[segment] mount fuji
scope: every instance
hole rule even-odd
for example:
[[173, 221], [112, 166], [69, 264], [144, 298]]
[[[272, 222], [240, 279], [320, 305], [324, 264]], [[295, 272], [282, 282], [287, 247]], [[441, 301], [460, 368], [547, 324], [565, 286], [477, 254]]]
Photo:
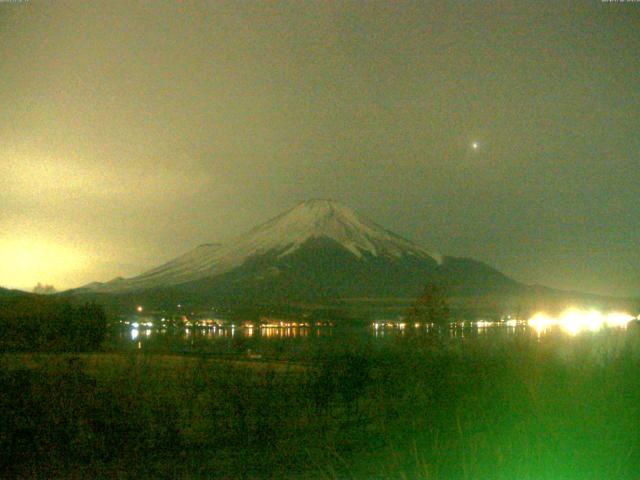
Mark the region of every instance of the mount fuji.
[[106, 283], [95, 282], [78, 289], [74, 293], [110, 294], [137, 298], [182, 299], [198, 304], [219, 302], [252, 303], [285, 303], [289, 302], [322, 303], [358, 299], [414, 298], [425, 284], [431, 282], [443, 283], [458, 294], [484, 294], [494, 292], [515, 292], [525, 287], [484, 263], [468, 259], [445, 256], [426, 249], [384, 228], [340, 203], [332, 200], [309, 200], [298, 205], [225, 244], [210, 243], [202, 245], [158, 267], [128, 279], [118, 278]]

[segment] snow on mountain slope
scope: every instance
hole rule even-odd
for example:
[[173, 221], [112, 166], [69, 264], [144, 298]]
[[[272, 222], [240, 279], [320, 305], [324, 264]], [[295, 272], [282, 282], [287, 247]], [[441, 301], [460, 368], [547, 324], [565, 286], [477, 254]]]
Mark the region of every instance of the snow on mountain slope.
[[331, 239], [360, 259], [366, 256], [399, 258], [409, 256], [434, 259], [441, 264], [442, 256], [427, 251], [419, 246], [388, 231], [371, 221], [354, 213], [351, 209], [337, 202], [329, 200], [311, 200], [302, 203], [284, 213], [238, 237], [227, 244], [209, 244], [203, 245], [161, 266], [130, 279], [121, 279], [89, 288], [94, 291], [115, 292], [135, 290], [173, 285], [227, 272], [242, 265], [247, 259], [271, 253], [283, 257], [294, 252], [308, 240], [323, 237]]

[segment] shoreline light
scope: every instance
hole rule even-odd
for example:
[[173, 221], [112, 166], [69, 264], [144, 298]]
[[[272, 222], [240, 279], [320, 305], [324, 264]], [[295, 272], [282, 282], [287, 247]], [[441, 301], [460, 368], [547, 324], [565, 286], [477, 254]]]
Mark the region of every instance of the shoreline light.
[[605, 314], [596, 310], [567, 309], [561, 313], [558, 317], [552, 317], [542, 312], [538, 312], [527, 321], [528, 325], [536, 331], [539, 336], [554, 327], [558, 327], [564, 332], [574, 336], [581, 332], [589, 331], [594, 332], [600, 330], [605, 327], [614, 328], [626, 328], [627, 324], [636, 318], [624, 312], [612, 312]]

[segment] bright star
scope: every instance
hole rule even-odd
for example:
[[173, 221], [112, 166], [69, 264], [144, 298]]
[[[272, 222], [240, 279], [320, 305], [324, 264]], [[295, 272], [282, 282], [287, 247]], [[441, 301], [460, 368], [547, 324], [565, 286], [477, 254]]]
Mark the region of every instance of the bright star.
[[479, 144], [477, 142], [473, 142], [472, 144], [472, 148], [475, 150], [477, 150], [479, 148]]

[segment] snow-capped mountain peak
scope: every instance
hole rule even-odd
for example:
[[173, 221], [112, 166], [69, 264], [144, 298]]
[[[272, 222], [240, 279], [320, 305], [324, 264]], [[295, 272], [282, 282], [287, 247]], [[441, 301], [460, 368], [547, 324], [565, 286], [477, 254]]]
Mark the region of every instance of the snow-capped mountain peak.
[[334, 241], [360, 259], [366, 256], [398, 258], [411, 256], [434, 260], [441, 264], [441, 256], [429, 252], [415, 244], [396, 235], [334, 200], [317, 199], [303, 202], [289, 210], [225, 244], [205, 244], [159, 267], [123, 282], [109, 282], [96, 289], [106, 291], [123, 291], [167, 286], [225, 273], [245, 263], [248, 259], [267, 254], [274, 254], [281, 258], [293, 253], [309, 240], [324, 238]]
[[284, 256], [294, 251], [308, 239], [326, 237], [338, 243], [358, 257], [366, 253], [373, 256], [384, 255], [399, 257], [405, 254], [438, 257], [386, 230], [367, 218], [357, 215], [353, 210], [334, 200], [317, 199], [303, 202], [279, 216], [255, 228], [244, 237], [242, 243], [251, 249], [263, 252], [279, 248], [287, 247], [279, 256]]

